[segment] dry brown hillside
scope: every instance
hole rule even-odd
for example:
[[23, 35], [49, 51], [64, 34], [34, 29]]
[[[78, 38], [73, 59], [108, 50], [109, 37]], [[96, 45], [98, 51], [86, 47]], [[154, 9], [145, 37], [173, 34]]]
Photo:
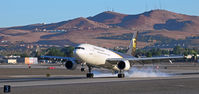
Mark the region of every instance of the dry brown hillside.
[[[50, 41], [56, 41], [56, 40], [60, 41], [65, 40], [69, 41], [73, 43], [90, 43], [96, 45], [107, 47], [123, 46], [127, 46], [130, 40], [122, 39], [114, 39], [116, 35], [120, 37], [124, 35], [132, 33], [138, 31], [143, 33], [144, 36], [151, 36], [151, 40], [156, 37], [155, 41], [158, 42], [157, 36], [165, 37], [169, 39], [179, 40], [177, 39], [187, 40], [188, 37], [194, 37], [192, 45], [199, 44], [197, 36], [199, 36], [199, 17], [176, 13], [165, 10], [153, 10], [136, 15], [128, 14], [123, 14], [115, 12], [107, 11], [98, 14], [94, 16], [91, 16], [87, 18], [79, 17], [81, 18], [76, 18], [71, 20], [54, 23], [46, 24], [35, 24], [23, 26], [19, 26], [7, 28], [0, 28], [0, 40], [7, 40], [13, 42], [18, 41], [22, 41], [30, 43], [32, 42], [36, 43], [42, 41], [49, 41], [46, 43], [50, 44], [49, 40]], [[143, 47], [152, 44], [147, 41], [139, 41], [139, 47]], [[114, 37], [113, 39], [109, 39], [108, 37]], [[65, 42], [61, 44], [69, 44]], [[146, 34], [142, 32], [148, 32]]]

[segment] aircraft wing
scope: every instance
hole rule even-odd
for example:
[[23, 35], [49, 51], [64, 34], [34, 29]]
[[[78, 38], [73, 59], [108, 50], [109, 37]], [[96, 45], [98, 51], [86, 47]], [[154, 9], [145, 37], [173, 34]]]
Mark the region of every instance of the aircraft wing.
[[112, 64], [117, 64], [119, 60], [120, 61], [124, 61], [127, 60], [131, 63], [139, 63], [143, 64], [156, 63], [164, 62], [164, 61], [172, 63], [172, 62], [170, 61], [179, 59], [183, 59], [186, 57], [182, 56], [172, 56], [168, 57], [153, 57], [139, 58], [131, 57], [133, 58], [108, 58], [106, 61]]

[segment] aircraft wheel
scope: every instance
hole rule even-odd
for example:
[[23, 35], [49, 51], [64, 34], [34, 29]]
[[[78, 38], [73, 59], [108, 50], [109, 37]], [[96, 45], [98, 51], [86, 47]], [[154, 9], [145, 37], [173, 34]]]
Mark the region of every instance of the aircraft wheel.
[[118, 74], [118, 78], [124, 78], [125, 76], [125, 74]]
[[81, 72], [84, 72], [85, 70], [85, 68], [81, 68]]
[[92, 73], [87, 73], [87, 78], [93, 78], [94, 76], [94, 74]]

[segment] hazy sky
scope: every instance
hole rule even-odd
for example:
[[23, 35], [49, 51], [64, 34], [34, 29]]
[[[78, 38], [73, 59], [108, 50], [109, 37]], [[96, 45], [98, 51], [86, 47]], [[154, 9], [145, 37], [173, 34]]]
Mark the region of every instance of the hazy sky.
[[142, 13], [142, 12], [154, 9], [164, 9], [175, 12], [185, 14], [191, 15], [195, 15], [199, 16], [199, 0], [0, 0], [0, 27], [7, 27], [12, 26], [25, 25], [37, 23], [50, 23], [68, 20], [71, 19], [78, 17], [84, 17], [93, 16], [104, 11], [111, 10], [115, 10], [113, 11], [118, 12], [126, 14], [135, 14]]

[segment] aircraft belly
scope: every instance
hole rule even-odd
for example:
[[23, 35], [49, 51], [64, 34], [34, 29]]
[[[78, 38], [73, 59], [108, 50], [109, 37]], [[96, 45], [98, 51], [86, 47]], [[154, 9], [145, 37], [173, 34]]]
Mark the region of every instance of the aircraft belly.
[[95, 65], [101, 65], [105, 63], [105, 59], [104, 59], [100, 57], [95, 58], [97, 57], [93, 58], [91, 58], [87, 60], [87, 63]]

